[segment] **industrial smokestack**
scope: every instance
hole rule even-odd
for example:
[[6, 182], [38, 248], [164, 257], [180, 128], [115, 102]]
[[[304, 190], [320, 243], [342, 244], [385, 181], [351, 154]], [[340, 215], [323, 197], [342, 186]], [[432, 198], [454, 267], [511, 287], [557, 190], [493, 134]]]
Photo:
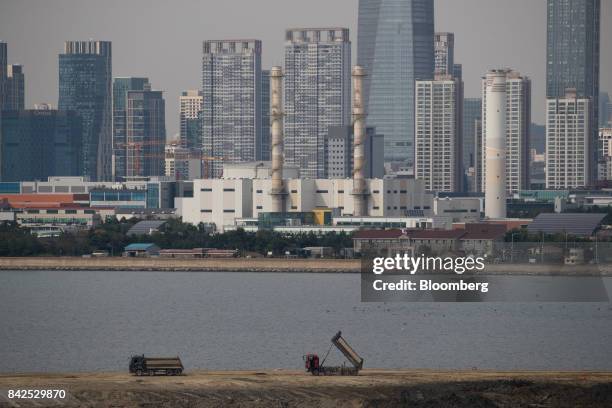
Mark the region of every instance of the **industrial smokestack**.
[[353, 162], [354, 166], [353, 173], [353, 189], [352, 193], [354, 200], [354, 208], [353, 215], [358, 217], [363, 216], [367, 216], [367, 197], [366, 184], [364, 176], [365, 156], [365, 148], [364, 144], [366, 135], [365, 122], [366, 113], [365, 113], [363, 97], [363, 79], [366, 75], [365, 69], [360, 66], [355, 66], [352, 71], [353, 87], [353, 111], [354, 155]]
[[486, 76], [486, 148], [485, 153], [486, 157], [485, 180], [485, 214], [487, 218], [506, 218], [506, 106], [507, 102], [506, 87], [506, 70], [490, 70]]
[[283, 73], [281, 67], [276, 66], [272, 67], [270, 75], [271, 79], [271, 110], [272, 164], [272, 182], [270, 194], [272, 197], [272, 212], [284, 212], [284, 207], [283, 203], [285, 192], [283, 182], [283, 118], [284, 114], [282, 108], [282, 83]]

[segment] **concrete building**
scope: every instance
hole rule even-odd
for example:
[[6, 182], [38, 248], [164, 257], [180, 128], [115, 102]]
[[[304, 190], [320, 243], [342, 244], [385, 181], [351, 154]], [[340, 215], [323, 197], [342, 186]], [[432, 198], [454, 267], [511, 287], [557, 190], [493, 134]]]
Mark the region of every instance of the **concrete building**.
[[117, 77], [113, 79], [113, 180], [125, 178], [127, 174], [126, 166], [127, 138], [127, 95], [128, 91], [147, 91], [152, 89], [148, 78], [140, 77]]
[[507, 190], [506, 165], [506, 156], [507, 146], [506, 142], [507, 128], [506, 118], [507, 94], [507, 70], [490, 70], [485, 79], [485, 91], [483, 97], [483, 144], [484, 168], [485, 214], [487, 218], [506, 218], [506, 194]]
[[598, 151], [599, 161], [598, 166], [598, 180], [612, 180], [612, 128], [599, 128]]
[[203, 98], [201, 90], [188, 90], [182, 92], [179, 98], [180, 102], [180, 138], [181, 146], [185, 148], [198, 149], [202, 149], [202, 128], [201, 117], [203, 109]]
[[[271, 179], [203, 179], [194, 181], [194, 198], [176, 198], [177, 213], [182, 216], [184, 221], [196, 224], [215, 224], [218, 231], [223, 231], [226, 226], [234, 226], [236, 218], [257, 218], [259, 214], [272, 212]], [[281, 212], [306, 212], [324, 208], [338, 208], [341, 215], [352, 215], [354, 211], [352, 191], [353, 183], [352, 179], [284, 179], [287, 195]], [[430, 210], [432, 205], [432, 197], [426, 194], [422, 181], [410, 179], [367, 179], [367, 188], [371, 193], [367, 209], [370, 217], [406, 217], [408, 210], [422, 209], [426, 208]]]
[[62, 111], [74, 111], [82, 118], [83, 126], [83, 138], [81, 155], [83, 175], [99, 180], [110, 180], [112, 176], [112, 60], [111, 41], [65, 41], [64, 53], [59, 55], [59, 94], [58, 109]]
[[7, 66], [7, 77], [5, 87], [5, 103], [4, 110], [25, 110], [25, 76], [23, 72], [23, 66], [13, 64]]
[[434, 67], [434, 2], [430, 0], [360, 0], [358, 15], [358, 50], [357, 63], [370, 74], [365, 79], [364, 94], [365, 108], [368, 113], [366, 123], [385, 136], [385, 161], [389, 163], [389, 170], [396, 171], [414, 166], [414, 100], [416, 79], [426, 80], [433, 79]]
[[[257, 162], [251, 162], [235, 164], [224, 164], [223, 175], [224, 173], [224, 178], [231, 179], [271, 179], [274, 172], [272, 162], [266, 161], [261, 161]], [[299, 167], [285, 164], [282, 170], [283, 176], [288, 179], [295, 179], [300, 178]]]
[[546, 147], [546, 189], [563, 189], [583, 187], [589, 185], [592, 180], [589, 173], [592, 146], [590, 142], [591, 128], [591, 115], [590, 110], [592, 106], [591, 99], [579, 97], [575, 90], [568, 90], [564, 98], [547, 99]]
[[222, 40], [203, 42], [202, 89], [203, 104], [202, 123], [203, 152], [205, 156], [216, 158], [207, 162], [209, 167], [207, 173], [209, 177], [222, 177], [223, 162], [249, 162], [261, 157], [262, 143], [262, 89], [262, 71], [261, 67], [262, 43], [258, 40]]
[[345, 28], [298, 28], [286, 30], [285, 55], [284, 108], [284, 135], [285, 161], [290, 164], [299, 166], [302, 178], [326, 178], [326, 139], [330, 126], [350, 126], [351, 98], [351, 43], [349, 37], [349, 30]]
[[481, 199], [474, 197], [436, 197], [433, 201], [433, 213], [438, 216], [445, 217], [449, 217], [453, 223], [472, 223], [480, 221], [481, 209]]
[[434, 36], [434, 63], [435, 61], [434, 75], [448, 75], [453, 76], [455, 68], [454, 57], [454, 34], [447, 32], [436, 32]]
[[165, 176], [172, 177], [178, 180], [190, 180], [202, 178], [203, 174], [202, 170], [203, 166], [201, 149], [183, 147], [176, 142], [165, 145]]
[[[351, 178], [353, 174], [353, 152], [354, 146], [353, 141], [354, 135], [353, 126], [335, 126], [329, 128], [327, 139], [327, 174], [329, 178]], [[364, 178], [383, 178], [385, 174], [384, 165], [384, 135], [377, 135], [375, 128], [366, 128], [366, 136], [364, 145], [365, 155]]]
[[612, 127], [612, 103], [610, 100], [610, 95], [606, 92], [601, 92], [599, 98], [599, 128], [607, 128]]
[[270, 70], [262, 70], [261, 105], [261, 113], [262, 117], [261, 121], [262, 131], [262, 137], [260, 157], [257, 158], [258, 160], [267, 161], [271, 160], [271, 129], [270, 125], [271, 121], [270, 112], [270, 103], [271, 105], [270, 96], [271, 89], [270, 80]]
[[46, 178], [50, 176], [79, 176], [82, 171], [81, 151], [82, 135], [82, 127], [80, 118], [73, 112], [66, 112], [54, 110], [23, 110], [19, 111], [3, 111], [0, 120], [0, 181], [28, 181]]
[[587, 152], [589, 156], [586, 160], [589, 166], [586, 171], [590, 174], [586, 180], [595, 180], [597, 173], [597, 138], [599, 84], [600, 72], [600, 21], [601, 7], [600, 0], [547, 0], [547, 53], [546, 92], [547, 98], [564, 98], [567, 89], [575, 89], [578, 99], [591, 98], [588, 122], [592, 125], [589, 130], [591, 132], [587, 141], [589, 145]]
[[[528, 189], [530, 185], [529, 172], [529, 158], [531, 115], [531, 80], [517, 72], [512, 70], [505, 70], [506, 74], [506, 184], [507, 194], [514, 194], [521, 190]], [[482, 119], [483, 123], [482, 130], [482, 150], [486, 151], [487, 130], [486, 125], [487, 120], [486, 113], [487, 108], [486, 89], [486, 78], [483, 78], [482, 85]], [[482, 155], [481, 180], [483, 192], [486, 178], [486, 157]]]
[[435, 80], [431, 81], [416, 80], [415, 156], [415, 178], [423, 180], [428, 191], [441, 192], [461, 191], [462, 175], [462, 144], [461, 111], [460, 104], [462, 100], [460, 81], [448, 75], [437, 75]]
[[6, 94], [7, 71], [8, 62], [7, 43], [0, 41], [0, 112], [4, 110]]
[[161, 91], [152, 91], [127, 91], [126, 145], [126, 178], [157, 176], [164, 175], [164, 151], [166, 139], [165, 118], [165, 102]]
[[102, 222], [100, 215], [95, 210], [81, 207], [64, 207], [62, 208], [49, 208], [27, 209], [21, 212], [16, 213], [16, 220], [19, 225], [40, 237], [47, 237], [58, 236], [65, 232], [72, 232], [94, 228]]

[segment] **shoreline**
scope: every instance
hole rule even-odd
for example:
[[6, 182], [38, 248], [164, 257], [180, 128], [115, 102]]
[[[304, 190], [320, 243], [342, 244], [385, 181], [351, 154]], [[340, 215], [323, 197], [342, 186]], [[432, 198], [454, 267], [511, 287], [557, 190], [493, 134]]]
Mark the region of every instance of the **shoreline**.
[[44, 400], [35, 401], [7, 399], [8, 389], [57, 389], [65, 391], [66, 398], [47, 401], [46, 406], [78, 407], [83, 406], [116, 406], [129, 407], [158, 406], [162, 407], [189, 406], [223, 407], [228, 406], [261, 408], [271, 406], [322, 407], [340, 407], [373, 406], [384, 408], [402, 406], [428, 407], [437, 406], [470, 407], [510, 406], [565, 407], [599, 407], [612, 405], [612, 372], [598, 372], [515, 371], [511, 372], [490, 371], [379, 370], [366, 368], [357, 376], [335, 377], [316, 377], [300, 371], [278, 370], [246, 371], [194, 371], [175, 377], [137, 377], [124, 373], [0, 374], [0, 405], [6, 401], [11, 406], [39, 406]]
[[[147, 271], [170, 272], [265, 272], [288, 273], [345, 273], [356, 274], [361, 272], [361, 261], [357, 259], [295, 259], [273, 258], [208, 258], [190, 259], [168, 258], [135, 258], [113, 257], [87, 258], [77, 257], [0, 257], [0, 272], [4, 270], [37, 270], [96, 271]], [[612, 276], [612, 264], [588, 265], [499, 264], [487, 265], [485, 275], [546, 276], [603, 276]]]

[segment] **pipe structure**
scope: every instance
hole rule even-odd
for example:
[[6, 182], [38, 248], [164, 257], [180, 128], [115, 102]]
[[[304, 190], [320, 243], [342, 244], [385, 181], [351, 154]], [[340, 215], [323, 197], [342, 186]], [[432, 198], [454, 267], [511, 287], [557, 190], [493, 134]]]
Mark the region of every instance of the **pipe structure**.
[[272, 212], [284, 212], [284, 197], [286, 194], [283, 183], [283, 163], [284, 159], [283, 146], [283, 121], [284, 113], [282, 109], [282, 90], [283, 72], [281, 67], [276, 66], [272, 67], [270, 75], [271, 79], [271, 135], [272, 175], [271, 194], [272, 204], [271, 208]]
[[506, 111], [507, 99], [506, 82], [507, 70], [490, 70], [486, 76], [486, 146], [485, 153], [486, 157], [485, 180], [485, 218], [495, 219], [506, 218], [507, 214], [506, 201]]
[[363, 98], [363, 80], [366, 75], [365, 69], [360, 66], [355, 66], [352, 71], [353, 87], [353, 130], [354, 136], [353, 149], [353, 189], [352, 193], [354, 200], [354, 208], [353, 215], [357, 217], [367, 216], [367, 192], [366, 181], [364, 176], [365, 156], [365, 139], [366, 135], [365, 120], [366, 116]]

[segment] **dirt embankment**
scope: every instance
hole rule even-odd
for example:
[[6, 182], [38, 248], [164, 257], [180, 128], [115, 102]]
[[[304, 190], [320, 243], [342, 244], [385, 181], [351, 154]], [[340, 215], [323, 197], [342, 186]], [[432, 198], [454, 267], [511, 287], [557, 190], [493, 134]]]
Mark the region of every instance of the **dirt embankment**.
[[[249, 372], [197, 372], [178, 377], [135, 377], [123, 374], [0, 375], [0, 406], [21, 407], [39, 406], [88, 407], [274, 407], [381, 407], [467, 407], [471, 408], [510, 407], [612, 407], [612, 373], [583, 373], [537, 372], [515, 373], [469, 371], [465, 372], [402, 371], [364, 370], [358, 377], [313, 377], [304, 373], [283, 371]], [[6, 398], [7, 389], [65, 389], [66, 399], [29, 401]]]

